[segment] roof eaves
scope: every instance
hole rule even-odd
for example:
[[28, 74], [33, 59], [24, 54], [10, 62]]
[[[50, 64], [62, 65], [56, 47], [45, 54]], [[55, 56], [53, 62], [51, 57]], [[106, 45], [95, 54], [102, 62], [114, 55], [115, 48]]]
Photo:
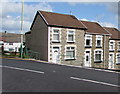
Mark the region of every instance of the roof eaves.
[[49, 25], [47, 26], [53, 27], [57, 27], [66, 28], [77, 29], [88, 30], [86, 28], [82, 28], [81, 26], [81, 28], [69, 26], [56, 25]]

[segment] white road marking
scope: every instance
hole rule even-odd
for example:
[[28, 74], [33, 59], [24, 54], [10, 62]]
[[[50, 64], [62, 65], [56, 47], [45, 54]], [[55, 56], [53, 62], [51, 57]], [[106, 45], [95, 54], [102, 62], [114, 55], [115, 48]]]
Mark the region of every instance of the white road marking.
[[108, 83], [97, 81], [86, 79], [79, 78], [75, 77], [70, 77], [71, 79], [84, 81], [89, 82], [100, 84], [111, 86], [116, 87], [120, 87], [120, 85], [117, 85]]
[[[10, 69], [21, 70], [22, 71], [34, 72], [34, 73], [44, 74], [44, 72], [41, 71], [31, 70], [31, 69], [23, 69], [24, 68], [10, 67], [10, 66], [2, 66], [2, 67], [4, 67], [4, 68], [10, 68]], [[1, 67], [1, 66], [0, 66]]]

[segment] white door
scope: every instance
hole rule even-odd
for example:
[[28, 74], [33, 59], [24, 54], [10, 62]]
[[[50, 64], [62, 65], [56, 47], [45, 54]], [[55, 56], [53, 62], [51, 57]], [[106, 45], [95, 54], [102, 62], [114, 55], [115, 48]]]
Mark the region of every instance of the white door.
[[109, 54], [109, 69], [113, 69], [114, 67], [114, 58], [113, 54]]
[[90, 55], [90, 51], [86, 51], [85, 56], [85, 62], [84, 66], [89, 67], [91, 67], [91, 61], [90, 57], [91, 59]]
[[59, 63], [59, 54], [60, 50], [59, 47], [53, 47], [52, 56], [52, 62], [55, 63]]

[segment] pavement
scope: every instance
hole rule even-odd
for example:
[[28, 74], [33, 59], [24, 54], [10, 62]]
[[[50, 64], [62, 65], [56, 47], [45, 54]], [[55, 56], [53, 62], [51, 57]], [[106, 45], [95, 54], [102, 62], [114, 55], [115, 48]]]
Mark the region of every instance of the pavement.
[[2, 60], [2, 64], [0, 67], [1, 69], [2, 67], [2, 91], [5, 92], [119, 92], [120, 88], [119, 77], [120, 79], [120, 73], [104, 71], [90, 69], [77, 67], [73, 67], [62, 65], [53, 64], [40, 62], [31, 60], [12, 59], [7, 59], [3, 58]]

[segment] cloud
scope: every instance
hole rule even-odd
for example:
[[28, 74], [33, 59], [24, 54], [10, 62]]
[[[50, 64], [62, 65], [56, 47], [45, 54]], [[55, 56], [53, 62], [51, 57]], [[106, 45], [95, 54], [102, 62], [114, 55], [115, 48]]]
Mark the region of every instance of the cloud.
[[[0, 12], [1, 16], [0, 17], [0, 23], [2, 26], [2, 30], [0, 31], [4, 31], [13, 32], [19, 33], [20, 29], [21, 15], [21, 3], [2, 3], [2, 12]], [[52, 11], [52, 7], [48, 4], [50, 3], [40, 2], [42, 3], [35, 3], [33, 4], [29, 3], [25, 3], [24, 6], [24, 22], [23, 27], [24, 31], [28, 31], [35, 15], [38, 10], [51, 11]]]

